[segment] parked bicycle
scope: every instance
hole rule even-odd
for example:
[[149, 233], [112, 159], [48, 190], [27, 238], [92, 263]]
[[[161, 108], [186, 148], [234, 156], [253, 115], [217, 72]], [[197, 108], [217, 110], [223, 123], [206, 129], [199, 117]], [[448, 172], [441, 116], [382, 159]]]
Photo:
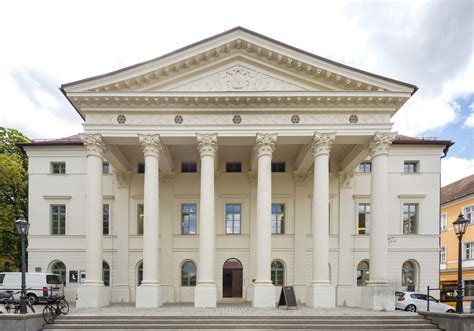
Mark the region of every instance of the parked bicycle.
[[[4, 305], [3, 306], [6, 312], [9, 313], [19, 314], [20, 312], [20, 299], [15, 298], [15, 295], [17, 295], [21, 293], [21, 291], [5, 291], [4, 293], [8, 295], [8, 297], [0, 299], [0, 303]], [[31, 300], [26, 300], [27, 309], [28, 311], [28, 307], [34, 314], [35, 310], [33, 304], [29, 301]]]
[[47, 303], [43, 309], [43, 317], [44, 321], [48, 324], [52, 324], [57, 316], [61, 314], [66, 315], [69, 313], [69, 305], [64, 296], [48, 296], [47, 299]]

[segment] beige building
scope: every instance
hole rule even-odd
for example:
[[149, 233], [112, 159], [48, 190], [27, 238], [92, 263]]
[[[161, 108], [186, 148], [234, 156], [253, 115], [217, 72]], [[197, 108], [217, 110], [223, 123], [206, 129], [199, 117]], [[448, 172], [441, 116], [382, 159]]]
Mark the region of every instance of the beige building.
[[417, 289], [438, 285], [438, 220], [440, 158], [451, 142], [404, 137], [391, 132], [391, 118], [418, 89], [413, 85], [376, 75], [327, 60], [242, 28], [236, 28], [158, 58], [113, 72], [61, 86], [64, 94], [84, 120], [84, 134], [68, 138], [23, 144], [29, 158], [30, 208], [29, 269], [63, 273], [70, 298], [78, 295], [78, 306], [98, 307], [114, 302], [135, 302], [137, 307], [158, 307], [167, 302], [192, 302], [199, 307], [211, 307], [228, 298], [251, 301], [254, 307], [273, 307], [282, 285], [294, 285], [297, 300], [313, 307], [353, 306], [394, 310], [393, 291], [412, 285]]

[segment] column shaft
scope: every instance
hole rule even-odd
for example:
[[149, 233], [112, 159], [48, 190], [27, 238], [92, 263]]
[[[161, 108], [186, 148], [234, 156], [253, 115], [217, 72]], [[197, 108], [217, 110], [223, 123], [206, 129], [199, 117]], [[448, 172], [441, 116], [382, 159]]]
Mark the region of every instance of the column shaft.
[[200, 198], [199, 241], [199, 253], [198, 282], [195, 291], [195, 307], [216, 307], [216, 299], [217, 291], [215, 283], [215, 191], [214, 184], [215, 168], [215, 157], [217, 149], [217, 134], [213, 133], [209, 134], [203, 134], [197, 133], [198, 148], [201, 160], [201, 175]]

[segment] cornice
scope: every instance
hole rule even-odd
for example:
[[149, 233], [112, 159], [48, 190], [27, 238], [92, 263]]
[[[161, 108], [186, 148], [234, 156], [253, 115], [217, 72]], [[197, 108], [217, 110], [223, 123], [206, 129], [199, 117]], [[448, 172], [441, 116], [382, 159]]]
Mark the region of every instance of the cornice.
[[399, 93], [395, 92], [385, 93], [330, 92], [246, 92], [242, 93], [234, 92], [207, 93], [197, 92], [168, 92], [106, 93], [84, 93], [71, 93], [71, 101], [77, 108], [101, 109], [114, 108], [127, 109], [134, 108], [159, 109], [182, 108], [217, 108], [237, 106], [243, 108], [283, 108], [287, 107], [310, 108], [358, 108], [362, 109], [373, 108], [384, 108], [399, 109], [410, 96], [406, 93]]

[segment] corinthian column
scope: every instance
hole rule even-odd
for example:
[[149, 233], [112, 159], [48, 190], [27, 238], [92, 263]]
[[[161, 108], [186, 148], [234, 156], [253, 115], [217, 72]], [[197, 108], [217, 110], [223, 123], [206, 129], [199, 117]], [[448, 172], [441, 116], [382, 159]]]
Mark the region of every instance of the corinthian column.
[[307, 305], [314, 307], [335, 307], [335, 288], [330, 284], [329, 273], [329, 169], [329, 156], [332, 145], [335, 139], [335, 133], [323, 133], [315, 132], [313, 137], [312, 146], [312, 150], [314, 157], [314, 175], [313, 192], [312, 215], [312, 280], [307, 292]]
[[372, 140], [369, 145], [369, 150], [372, 164], [371, 183], [371, 212], [369, 261], [370, 273], [370, 281], [368, 281], [368, 285], [363, 288], [362, 295], [362, 306], [366, 308], [378, 310], [394, 310], [394, 306], [393, 293], [389, 287], [388, 278], [387, 254], [388, 208], [388, 154], [390, 146], [395, 137], [395, 133], [386, 133], [376, 132]]
[[257, 253], [257, 262], [256, 279], [254, 285], [253, 307], [274, 307], [276, 301], [275, 290], [271, 280], [271, 206], [272, 200], [271, 166], [272, 154], [275, 148], [277, 134], [265, 134], [257, 133], [256, 144], [255, 149], [257, 154], [258, 162], [257, 195], [257, 220], [256, 235], [257, 243], [256, 247]]
[[201, 160], [200, 210], [199, 243], [199, 258], [198, 281], [195, 290], [195, 307], [216, 307], [215, 263], [215, 205], [214, 182], [214, 165], [217, 148], [217, 133], [205, 134], [197, 133], [198, 148]]
[[144, 155], [145, 161], [144, 196], [144, 222], [143, 245], [143, 280], [141, 284], [137, 289], [136, 300], [136, 308], [147, 308], [160, 307], [163, 303], [162, 293], [159, 280], [159, 155], [161, 151], [161, 144], [159, 134], [139, 134], [138, 136]]
[[110, 301], [109, 289], [105, 288], [102, 279], [102, 239], [103, 233], [102, 229], [103, 197], [102, 167], [103, 161], [104, 146], [100, 134], [81, 134], [81, 139], [86, 149], [87, 160], [86, 193], [86, 204], [85, 208], [86, 218], [86, 236], [85, 240], [86, 260], [86, 279], [83, 285], [78, 288], [78, 307], [98, 307], [107, 306]]

